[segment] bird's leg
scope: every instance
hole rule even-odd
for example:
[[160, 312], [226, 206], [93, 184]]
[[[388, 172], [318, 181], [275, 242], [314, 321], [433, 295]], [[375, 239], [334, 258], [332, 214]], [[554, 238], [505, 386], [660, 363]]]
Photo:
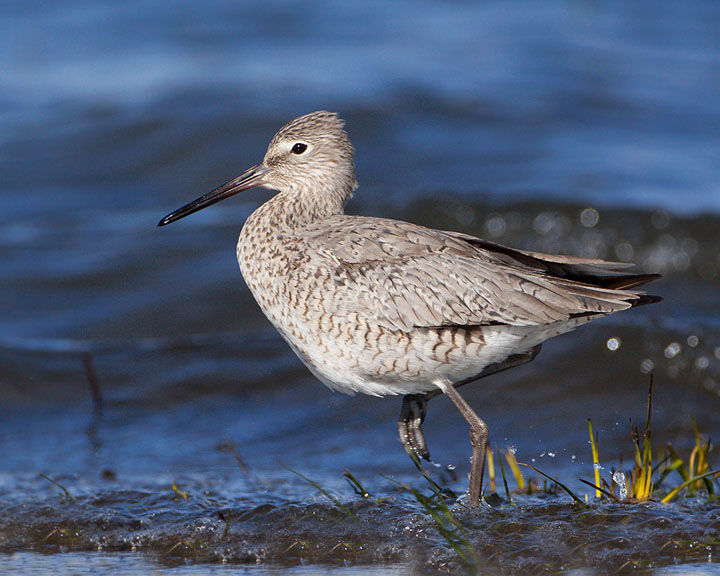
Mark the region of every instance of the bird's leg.
[[421, 427], [425, 418], [427, 401], [426, 395], [422, 394], [404, 395], [401, 411], [398, 420], [398, 430], [401, 441], [406, 451], [418, 466], [421, 458], [430, 461], [430, 457]]
[[473, 455], [469, 491], [469, 505], [473, 507], [480, 504], [489, 431], [487, 425], [477, 415], [451, 384], [446, 384], [441, 387], [444, 392], [461, 413], [470, 426], [470, 438], [473, 451]]

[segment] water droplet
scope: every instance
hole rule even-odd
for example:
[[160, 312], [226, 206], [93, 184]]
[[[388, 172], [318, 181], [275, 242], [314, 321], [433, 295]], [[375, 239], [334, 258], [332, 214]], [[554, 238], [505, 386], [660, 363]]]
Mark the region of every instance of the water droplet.
[[606, 342], [607, 348], [611, 351], [615, 351], [619, 349], [621, 345], [621, 341], [619, 337], [612, 337]]
[[552, 213], [548, 212], [542, 212], [536, 216], [533, 221], [533, 228], [538, 234], [545, 235], [549, 233], [553, 228], [555, 219]]
[[598, 463], [594, 463], [593, 467], [597, 470], [602, 470], [603, 468], [603, 466], [602, 465]]
[[549, 452], [547, 453], [549, 457], [554, 458], [555, 458], [556, 454], [555, 452]]
[[517, 450], [517, 447], [514, 445], [512, 445], [508, 447], [508, 451], [513, 454], [516, 454]]
[[574, 462], [576, 459], [577, 458], [575, 454], [574, 453], [571, 457], [571, 461]]
[[486, 227], [488, 232], [490, 236], [496, 237], [501, 236], [506, 232], [507, 226], [505, 219], [501, 216], [497, 215], [490, 215], [486, 222]]
[[580, 220], [583, 226], [590, 228], [595, 226], [599, 221], [599, 213], [593, 208], [586, 208], [581, 212], [580, 216]]
[[627, 488], [625, 474], [620, 471], [616, 471], [613, 475], [613, 480], [619, 489], [619, 499], [624, 500], [627, 496]]
[[670, 359], [674, 357], [681, 352], [681, 346], [678, 342], [673, 342], [667, 346], [664, 352], [666, 358]]
[[703, 370], [708, 368], [710, 363], [709, 359], [705, 356], [699, 356], [695, 361], [695, 365], [697, 369]]
[[448, 464], [447, 466], [447, 470], [450, 471], [454, 471], [456, 469], [456, 465], [452, 464]]
[[699, 343], [699, 339], [697, 335], [692, 334], [688, 336], [687, 341], [688, 346], [692, 348], [696, 347]]
[[541, 452], [539, 456], [540, 458], [544, 457], [546, 453], [545, 452], [544, 450], [543, 452]]
[[652, 372], [655, 366], [654, 362], [651, 359], [647, 358], [642, 361], [640, 366], [641, 370], [643, 373], [648, 374]]

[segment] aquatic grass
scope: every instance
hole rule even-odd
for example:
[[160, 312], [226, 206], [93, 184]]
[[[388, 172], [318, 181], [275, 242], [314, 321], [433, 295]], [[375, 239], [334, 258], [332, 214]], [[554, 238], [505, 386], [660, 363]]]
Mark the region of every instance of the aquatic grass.
[[579, 481], [593, 488], [598, 492], [617, 502], [622, 502], [624, 500], [615, 495], [611, 488], [609, 489], [606, 482], [603, 482], [604, 487], [600, 488], [594, 483], [584, 479], [578, 478]]
[[245, 460], [240, 453], [235, 443], [229, 440], [225, 439], [219, 444], [218, 449], [223, 452], [228, 452], [232, 454], [237, 464], [239, 469], [245, 474], [250, 474], [251, 472], [250, 468]]
[[511, 449], [507, 449], [505, 455], [506, 460], [514, 477], [519, 491], [525, 491], [527, 486], [528, 494], [532, 493], [532, 487], [530, 482], [526, 482], [518, 464], [515, 454]]
[[100, 383], [94, 363], [92, 354], [89, 352], [83, 352], [82, 357], [83, 365], [91, 396], [94, 414], [97, 416], [101, 415], [103, 410], [103, 400]]
[[[454, 502], [457, 498], [457, 494], [448, 488], [444, 488], [437, 484], [422, 466], [418, 465], [419, 470], [430, 488], [431, 494], [426, 496], [419, 490], [387, 476], [382, 476], [413, 496], [432, 519], [439, 534], [456, 553], [461, 563], [468, 569], [474, 571], [478, 564], [477, 554], [467, 537], [463, 524], [457, 519], [448, 506], [448, 501]], [[317, 482], [297, 471], [288, 468], [330, 500], [359, 526], [359, 519], [326, 489]], [[365, 499], [371, 498], [371, 494], [354, 474], [345, 468], [342, 476], [357, 495]], [[296, 547], [306, 545], [301, 541], [295, 541], [286, 551], [287, 553]], [[349, 545], [341, 541], [331, 551], [342, 545]], [[387, 497], [375, 500], [376, 504], [386, 500]]]
[[[711, 449], [711, 443], [709, 438], [705, 439], [700, 434], [696, 423], [693, 419], [693, 425], [695, 441], [695, 446], [692, 451], [690, 456], [689, 463], [690, 475], [698, 476], [706, 473], [710, 471], [710, 467], [708, 455]], [[708, 491], [710, 496], [714, 496], [714, 492], [713, 485], [711, 481], [704, 480], [703, 482]], [[691, 486], [692, 494], [701, 487], [699, 481]]]
[[288, 470], [295, 474], [314, 488], [333, 503], [335, 507], [340, 510], [357, 525], [360, 526], [359, 518], [350, 510], [345, 506], [342, 503], [337, 497], [333, 496], [330, 492], [317, 482], [306, 476], [298, 471], [288, 467]]
[[[541, 487], [538, 479], [530, 478], [526, 479], [520, 467], [525, 466], [532, 468], [540, 473], [540, 471], [533, 467], [523, 463], [518, 462], [513, 448], [506, 448], [503, 453], [496, 445], [496, 451], [499, 456], [498, 460], [506, 496], [507, 504], [513, 504], [511, 495], [513, 492], [517, 493], [531, 495], [536, 493], [555, 494], [560, 489], [559, 484], [554, 479], [543, 473], [540, 474], [550, 480], [550, 485], [545, 479]], [[515, 490], [510, 490], [508, 483], [508, 479], [503, 461], [503, 456], [514, 479], [517, 487]], [[493, 464], [490, 489], [494, 488], [494, 461]]]
[[232, 518], [232, 514], [233, 510], [230, 508], [226, 516], [218, 509], [218, 516], [220, 520], [225, 522], [225, 527], [223, 533], [222, 539], [225, 540], [229, 533], [230, 527], [230, 523]]
[[[502, 461], [502, 457], [500, 456], [499, 460], [503, 482], [506, 494], [508, 504], [512, 505], [512, 500], [510, 491], [508, 485], [507, 479], [504, 466]], [[512, 453], [509, 451], [508, 449], [508, 453]], [[501, 453], [498, 451], [499, 455]], [[513, 456], [514, 458], [514, 453]], [[522, 480], [522, 475], [521, 478]]]
[[187, 491], [180, 490], [180, 489], [177, 485], [175, 480], [173, 480], [172, 489], [175, 494], [179, 496], [183, 499], [188, 499], [190, 495]]
[[651, 421], [652, 393], [653, 379], [651, 374], [648, 394], [645, 429], [641, 444], [638, 427], [632, 427], [632, 419], [630, 422], [635, 453], [635, 459], [634, 466], [628, 479], [628, 493], [636, 500], [641, 501], [650, 499], [653, 493], [652, 466]]
[[566, 492], [573, 500], [577, 504], [584, 508], [589, 506], [584, 502], [573, 492], [563, 483], [535, 467], [529, 464], [525, 463], [519, 463], [520, 466], [524, 466], [533, 469], [533, 470], [549, 480], [554, 484], [558, 486]]
[[[678, 493], [695, 483], [710, 478], [720, 478], [720, 469], [715, 471], [710, 471], [693, 477], [684, 482], [666, 495], [661, 501], [663, 503], [667, 503], [677, 496]], [[712, 501], [716, 499], [716, 495], [710, 495], [708, 501]]]
[[[342, 476], [352, 489], [354, 493], [364, 499], [370, 499], [371, 495], [369, 491], [365, 489], [364, 486], [346, 467]], [[372, 499], [375, 504], [379, 504], [389, 499], [389, 497], [373, 498]]]
[[435, 492], [429, 497], [424, 495], [417, 490], [408, 487], [409, 491], [432, 518], [439, 533], [455, 552], [462, 563], [467, 568], [474, 568], [478, 563], [477, 554], [467, 537], [463, 526], [453, 515], [444, 499], [440, 494]]
[[591, 448], [595, 483], [594, 485], [596, 498], [601, 498], [600, 481], [600, 468], [598, 450], [597, 444], [598, 442], [597, 434], [593, 435], [592, 421], [588, 417], [588, 425]]
[[[653, 380], [651, 375], [648, 392], [645, 427], [643, 433], [630, 420], [631, 436], [634, 453], [632, 469], [625, 474], [622, 470], [622, 455], [617, 470], [612, 470], [613, 475], [610, 484], [600, 476], [599, 439], [597, 432], [593, 431], [591, 418], [587, 420], [590, 440], [594, 478], [593, 482], [580, 478], [578, 480], [594, 489], [596, 498], [606, 497], [620, 503], [635, 503], [653, 500], [668, 503], [686, 489], [688, 496], [695, 496], [703, 487], [708, 495], [708, 503], [720, 499], [720, 487], [716, 488], [715, 483], [720, 481], [720, 470], [712, 470], [708, 456], [712, 450], [712, 442], [700, 433], [694, 420], [693, 423], [695, 443], [686, 461], [680, 457], [669, 443], [666, 451], [661, 449], [656, 451], [658, 464], [653, 468], [653, 448], [651, 440], [651, 421]], [[564, 484], [541, 470], [529, 464], [517, 463], [512, 452], [508, 451], [506, 458], [514, 473], [517, 466], [526, 466], [551, 481], [551, 485], [561, 489], [568, 493], [576, 503], [587, 505]], [[671, 489], [663, 496], [658, 495], [658, 489], [674, 472], [678, 472], [682, 480], [681, 484]], [[527, 491], [528, 495], [538, 490], [530, 479]], [[543, 491], [547, 493], [551, 490], [545, 485]], [[522, 477], [516, 475], [516, 481]], [[619, 487], [619, 495], [615, 492]]]
[[447, 487], [443, 488], [436, 482], [432, 478], [422, 464], [419, 458], [414, 454], [410, 454], [410, 456], [418, 470], [424, 478], [431, 486], [435, 490], [447, 493], [448, 497], [457, 498], [457, 494]]
[[[648, 415], [642, 449], [640, 445], [638, 428], [632, 426], [632, 420], [630, 421], [633, 444], [635, 456], [633, 469], [627, 477], [627, 492], [631, 495], [631, 501], [648, 500], [652, 492], [652, 448], [650, 442], [649, 422], [650, 403], [652, 388], [652, 378], [651, 376], [650, 391], [648, 402]], [[588, 428], [590, 440], [594, 477], [594, 482], [590, 482], [581, 478], [577, 480], [595, 489], [595, 497], [599, 499], [604, 495], [619, 502], [627, 500], [623, 497], [619, 499], [614, 492], [616, 483], [613, 477], [613, 485], [609, 486], [603, 478], [601, 485], [599, 455], [599, 438], [597, 432], [593, 435], [592, 421], [588, 417]], [[618, 468], [618, 471], [622, 469], [622, 459]], [[624, 480], [626, 477], [623, 473]]]
[[368, 492], [357, 478], [346, 468], [344, 470], [343, 477], [354, 491], [354, 493], [360, 496], [365, 499], [369, 498], [370, 496], [369, 492]]
[[[657, 490], [675, 471], [681, 477], [682, 483], [669, 491], [659, 502], [667, 503], [676, 498], [679, 493], [686, 489], [689, 496], [693, 496], [704, 487], [708, 494], [708, 502], [718, 498], [714, 483], [720, 475], [720, 471], [710, 469], [709, 454], [712, 449], [712, 443], [700, 433], [696, 424], [692, 420], [695, 444], [686, 462], [680, 457], [671, 444], [667, 443], [667, 450], [657, 450], [659, 463], [653, 468], [653, 453], [651, 427], [653, 380], [651, 375], [648, 391], [645, 428], [641, 437], [639, 429], [630, 422], [632, 443], [634, 451], [633, 467], [627, 474], [622, 472], [622, 457], [617, 470], [613, 472], [612, 486], [603, 479], [601, 485], [599, 475], [598, 440], [597, 434], [593, 435], [591, 421], [588, 420], [595, 477], [594, 483], [581, 479], [578, 480], [596, 489], [596, 497], [606, 496], [618, 502], [634, 503], [658, 499]], [[618, 482], [627, 484], [620, 486], [620, 496], [614, 494]]]
[[[664, 460], [671, 462], [664, 469], [658, 484], [671, 472], [677, 470], [685, 483], [695, 477], [699, 477], [711, 471], [709, 460], [709, 453], [712, 449], [712, 445], [709, 438], [704, 438], [699, 432], [697, 425], [693, 419], [693, 425], [695, 444], [689, 456], [687, 467], [683, 460], [678, 455], [670, 443], [667, 446], [668, 454]], [[696, 492], [704, 486], [707, 490], [710, 497], [714, 498], [716, 495], [714, 486], [711, 480], [704, 476], [702, 480], [698, 480], [688, 484], [688, 495], [694, 496]]]
[[71, 537], [71, 531], [66, 528], [55, 528], [42, 539], [43, 542], [47, 541], [53, 536], [57, 534], [63, 537]]
[[412, 495], [433, 520], [438, 533], [455, 552], [466, 569], [474, 572], [478, 565], [478, 558], [477, 553], [467, 537], [464, 526], [454, 515], [447, 504], [447, 500], [455, 501], [456, 497], [455, 493], [450, 490], [439, 487], [428, 475], [423, 474], [431, 490], [431, 495], [426, 495], [404, 483], [395, 480], [391, 478], [387, 478]]
[[672, 500], [682, 491], [687, 489], [688, 496], [695, 496], [698, 491], [704, 487], [708, 494], [708, 502], [718, 500], [718, 493], [715, 489], [714, 483], [720, 475], [720, 471], [711, 469], [709, 461], [709, 454], [712, 449], [712, 444], [709, 438], [702, 437], [694, 420], [693, 419], [693, 425], [695, 444], [689, 455], [687, 465], [668, 442], [667, 448], [668, 453], [664, 460], [665, 466], [661, 473], [658, 485], [673, 471], [677, 471], [683, 481], [680, 485], [670, 491], [660, 502], [666, 503]]
[[65, 487], [61, 483], [46, 475], [42, 473], [39, 473], [39, 476], [43, 478], [56, 486], [62, 490], [64, 494], [65, 499], [69, 502], [73, 502], [76, 500]]
[[[489, 488], [491, 492], [496, 492], [495, 470], [494, 461], [494, 453], [491, 447], [488, 445], [487, 447], [486, 458], [488, 469], [489, 484]], [[502, 466], [502, 460], [500, 457], [500, 462]], [[499, 450], [497, 454], [500, 454]]]

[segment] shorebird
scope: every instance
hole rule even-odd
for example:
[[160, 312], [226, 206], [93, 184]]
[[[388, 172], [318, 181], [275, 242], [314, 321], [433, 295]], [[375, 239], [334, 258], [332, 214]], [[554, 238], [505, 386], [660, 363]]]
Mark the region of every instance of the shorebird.
[[354, 150], [341, 119], [334, 112], [318, 111], [300, 117], [283, 126], [273, 137], [261, 163], [162, 219], [158, 225], [166, 225], [244, 190], [260, 186], [278, 191], [246, 220], [235, 249], [242, 275], [263, 312], [310, 371], [329, 388], [349, 394], [404, 395], [397, 429], [404, 448], [416, 463], [429, 456], [422, 429], [428, 399], [445, 393], [469, 424], [473, 458], [469, 486], [469, 504], [480, 504], [489, 428], [455, 389], [462, 385], [533, 360], [544, 341], [599, 317], [661, 299], [633, 289], [658, 277], [653, 274], [628, 274], [623, 270], [631, 264], [568, 256], [547, 255], [510, 248], [458, 232], [441, 231], [402, 221], [344, 214], [344, 207], [356, 188]]

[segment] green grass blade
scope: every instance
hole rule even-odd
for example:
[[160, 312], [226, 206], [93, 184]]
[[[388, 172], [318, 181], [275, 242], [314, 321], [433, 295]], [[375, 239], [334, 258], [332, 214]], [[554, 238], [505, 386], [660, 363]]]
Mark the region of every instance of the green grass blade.
[[688, 480], [684, 482], [679, 486], [674, 489], [664, 497], [661, 501], [663, 503], [667, 503], [677, 496], [678, 493], [691, 484], [699, 480], [711, 477], [712, 476], [720, 476], [720, 470], [713, 471], [709, 471], [703, 474], [693, 477]]
[[587, 508], [590, 507], [586, 504], [566, 486], [556, 479], [543, 472], [537, 468], [529, 464], [523, 463], [517, 463], [521, 466], [525, 466], [530, 468], [537, 472], [557, 485], [569, 494], [573, 500], [583, 508]]
[[588, 419], [588, 425], [591, 447], [594, 471], [595, 485], [595, 494], [596, 498], [601, 498], [600, 479], [600, 468], [598, 450], [595, 436], [593, 434], [592, 424], [591, 419]]
[[302, 479], [331, 501], [335, 506], [341, 510], [356, 524], [360, 527], [360, 522], [357, 516], [350, 510], [346, 507], [334, 496], [317, 482], [297, 471], [291, 468], [287, 468]]
[[64, 493], [66, 499], [70, 502], [74, 502], [75, 500], [68, 490], [61, 484], [55, 480], [48, 476], [42, 473], [39, 473], [39, 476], [45, 479], [61, 489]]
[[502, 454], [496, 446], [497, 452], [498, 452], [499, 460], [503, 482], [507, 498], [507, 501], [511, 506], [512, 502], [511, 494], [509, 489], [505, 471], [503, 463]]
[[[614, 494], [608, 490], [602, 488], [598, 489], [605, 495], [610, 498], [618, 502], [623, 502]], [[578, 480], [583, 483], [593, 488], [597, 489], [597, 486], [593, 483], [589, 481], [579, 478]]]

